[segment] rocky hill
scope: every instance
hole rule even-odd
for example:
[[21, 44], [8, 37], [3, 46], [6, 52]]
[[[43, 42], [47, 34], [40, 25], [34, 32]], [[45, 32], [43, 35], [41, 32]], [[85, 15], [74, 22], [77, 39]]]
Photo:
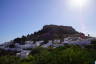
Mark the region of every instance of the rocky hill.
[[80, 33], [76, 31], [73, 27], [69, 26], [65, 26], [51, 25], [47, 25], [43, 26], [43, 28], [37, 32], [34, 32], [34, 34], [32, 34], [25, 36], [20, 37], [22, 38], [17, 38], [12, 41], [17, 42], [21, 43], [20, 42], [28, 41], [32, 41], [36, 42], [34, 41], [44, 40], [44, 41], [58, 39], [64, 39], [64, 37], [68, 37], [70, 35], [80, 34]]

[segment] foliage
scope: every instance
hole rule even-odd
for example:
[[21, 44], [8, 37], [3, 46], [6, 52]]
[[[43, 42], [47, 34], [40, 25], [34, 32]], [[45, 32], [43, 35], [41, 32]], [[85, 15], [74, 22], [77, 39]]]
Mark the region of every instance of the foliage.
[[92, 44], [96, 44], [96, 40], [92, 40], [91, 43]]
[[14, 56], [10, 56], [6, 55], [8, 56], [1, 56], [0, 59], [0, 64], [16, 64], [20, 63], [20, 59]]
[[0, 56], [10, 55], [14, 55], [18, 52], [16, 51], [12, 52], [14, 51], [6, 51], [2, 49], [0, 49]]
[[95, 49], [96, 51], [96, 40], [92, 40], [90, 45], [86, 45], [85, 48], [91, 49]]
[[13, 56], [1, 56], [0, 59], [0, 64], [93, 64], [96, 59], [96, 50], [95, 49], [81, 48], [80, 46], [76, 45], [68, 45], [60, 47], [53, 49], [48, 48], [50, 49], [48, 49], [39, 47], [31, 50], [34, 52], [31, 52], [31, 53], [28, 57], [23, 59]]

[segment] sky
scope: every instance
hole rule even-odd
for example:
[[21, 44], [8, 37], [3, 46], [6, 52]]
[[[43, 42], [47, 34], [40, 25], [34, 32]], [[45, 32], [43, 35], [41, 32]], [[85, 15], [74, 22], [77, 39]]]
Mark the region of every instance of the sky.
[[[77, 31], [82, 32], [86, 34], [90, 34], [92, 36], [96, 37], [96, 32], [95, 28], [96, 22], [96, 0], [88, 0], [84, 3], [85, 2], [79, 2], [81, 0], [78, 0], [78, 2], [73, 1], [67, 0], [0, 0], [0, 43], [1, 43], [12, 40], [17, 37], [22, 37], [20, 36], [29, 34], [34, 33], [34, 32], [39, 30], [45, 25], [53, 24], [58, 25], [71, 26], [77, 30]], [[79, 4], [81, 5], [78, 5]]]

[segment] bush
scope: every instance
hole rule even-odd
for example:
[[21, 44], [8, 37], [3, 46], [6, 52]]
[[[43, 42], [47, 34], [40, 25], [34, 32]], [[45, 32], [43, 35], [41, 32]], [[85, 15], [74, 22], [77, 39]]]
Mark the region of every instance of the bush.
[[19, 64], [20, 63], [20, 59], [14, 56], [1, 56], [0, 59], [0, 64]]
[[96, 59], [96, 50], [94, 49], [81, 48], [80, 46], [74, 45], [66, 45], [68, 46], [63, 47], [65, 46], [61, 47], [59, 47], [55, 49], [52, 49], [51, 51], [48, 49], [39, 47], [35, 49], [32, 49], [33, 53], [32, 51], [31, 53], [27, 58], [23, 59], [17, 58], [19, 57], [11, 56], [1, 56], [0, 59], [0, 64], [93, 64]]
[[96, 44], [96, 40], [92, 40], [91, 43], [92, 44]]
[[[95, 51], [89, 52], [91, 51], [89, 51], [85, 49], [83, 49], [78, 46], [73, 45], [71, 46], [70, 44], [70, 48], [66, 48], [62, 47], [57, 48], [50, 52], [51, 51], [46, 50], [42, 50], [41, 53], [38, 54], [34, 56], [36, 58], [34, 59], [35, 63], [33, 64], [82, 64], [80, 63], [85, 64], [92, 64], [95, 60], [96, 57], [93, 58], [91, 57], [95, 55], [95, 52], [94, 54], [91, 52], [93, 52]], [[90, 54], [92, 54], [94, 55], [92, 55]]]

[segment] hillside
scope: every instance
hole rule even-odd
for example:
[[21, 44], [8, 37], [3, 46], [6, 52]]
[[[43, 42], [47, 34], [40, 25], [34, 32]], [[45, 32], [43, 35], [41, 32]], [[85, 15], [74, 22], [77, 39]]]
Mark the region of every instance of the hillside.
[[17, 42], [21, 43], [27, 41], [35, 41], [33, 42], [37, 41], [44, 40], [44, 41], [57, 39], [61, 39], [62, 40], [66, 37], [71, 36], [69, 35], [73, 36], [71, 35], [76, 35], [76, 34], [80, 35], [82, 33], [77, 32], [73, 27], [69, 26], [65, 26], [51, 25], [47, 25], [43, 26], [43, 28], [37, 32], [33, 32], [35, 33], [29, 35], [29, 34], [26, 36], [22, 36], [21, 38], [17, 38], [13, 40], [13, 41], [17, 43]]

